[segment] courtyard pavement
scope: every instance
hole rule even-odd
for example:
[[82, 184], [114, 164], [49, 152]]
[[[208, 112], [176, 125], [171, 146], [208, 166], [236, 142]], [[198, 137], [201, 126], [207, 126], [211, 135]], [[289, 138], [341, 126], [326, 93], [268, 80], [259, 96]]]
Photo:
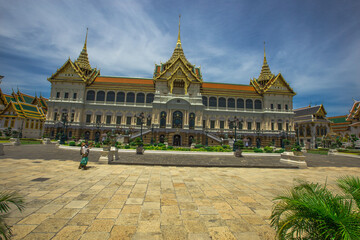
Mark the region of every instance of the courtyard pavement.
[[[269, 224], [269, 218], [273, 204], [272, 199], [277, 195], [282, 193], [298, 179], [322, 183], [327, 182], [329, 189], [336, 189], [335, 182], [337, 177], [345, 175], [360, 176], [360, 159], [338, 156], [307, 155], [309, 169], [256, 168], [157, 166], [127, 165], [114, 165], [100, 164], [95, 161], [101, 153], [91, 152], [88, 170], [78, 170], [79, 152], [40, 145], [36, 146], [5, 147], [5, 155], [0, 157], [0, 190], [15, 190], [25, 197], [26, 207], [24, 211], [13, 210], [6, 219], [7, 223], [13, 226], [14, 235], [13, 239], [247, 239], [275, 239], [274, 231]], [[279, 157], [245, 156], [248, 161], [275, 158]], [[190, 161], [196, 161], [201, 155], [178, 155], [178, 159], [193, 157]], [[157, 159], [168, 154], [146, 154], [142, 157]], [[130, 157], [136, 153], [120, 152], [124, 158]], [[205, 159], [211, 160], [213, 156], [206, 155]]]

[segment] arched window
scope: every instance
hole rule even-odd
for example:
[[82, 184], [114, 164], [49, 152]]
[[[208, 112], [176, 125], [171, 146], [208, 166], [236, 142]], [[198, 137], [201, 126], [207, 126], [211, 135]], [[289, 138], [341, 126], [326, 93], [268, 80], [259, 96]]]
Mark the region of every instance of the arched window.
[[183, 116], [182, 112], [180, 111], [175, 111], [173, 114], [173, 122], [172, 127], [175, 128], [182, 128]]
[[242, 99], [237, 99], [237, 108], [244, 108], [244, 100]]
[[189, 116], [189, 129], [194, 129], [195, 125], [195, 113], [190, 113]]
[[219, 100], [219, 104], [218, 105], [219, 107], [223, 107], [226, 108], [226, 99], [222, 97], [220, 97]]
[[251, 99], [247, 99], [246, 102], [246, 109], [253, 109], [253, 101]]
[[209, 106], [212, 107], [217, 107], [217, 101], [216, 97], [210, 97], [209, 100]]
[[228, 108], [235, 108], [235, 102], [234, 98], [228, 98]]
[[144, 93], [138, 93], [136, 99], [136, 103], [144, 103], [145, 101], [145, 97]]
[[95, 91], [91, 90], [87, 92], [87, 95], [86, 100], [90, 100], [91, 101], [95, 100]]
[[96, 101], [105, 101], [105, 92], [103, 91], [99, 91], [97, 92]]
[[208, 99], [205, 95], [204, 97], [203, 95], [202, 100], [204, 106], [208, 106]]
[[109, 102], [114, 102], [115, 100], [115, 93], [113, 91], [109, 91], [107, 94], [106, 101]]
[[135, 94], [131, 92], [127, 93], [127, 95], [126, 102], [131, 103], [133, 103], [135, 99]]
[[262, 109], [262, 102], [259, 100], [255, 100], [255, 109]]
[[152, 93], [150, 93], [146, 95], [146, 103], [152, 103], [154, 100], [154, 94]]
[[160, 118], [160, 128], [165, 128], [166, 126], [166, 118], [167, 114], [164, 110], [162, 113], [161, 111]]
[[124, 102], [125, 100], [125, 93], [123, 92], [118, 92], [117, 95], [116, 102]]

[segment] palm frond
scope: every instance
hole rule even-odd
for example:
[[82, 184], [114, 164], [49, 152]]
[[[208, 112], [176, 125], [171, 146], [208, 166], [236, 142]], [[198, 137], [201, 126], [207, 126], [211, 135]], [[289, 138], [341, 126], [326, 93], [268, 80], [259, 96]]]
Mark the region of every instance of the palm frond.
[[4, 221], [4, 220], [2, 216], [0, 216], [0, 239], [2, 239], [6, 240], [10, 239], [12, 235], [12, 231], [10, 227], [10, 226], [7, 225]]
[[4, 218], [4, 214], [8, 213], [11, 209], [11, 205], [9, 204], [14, 204], [21, 212], [24, 208], [24, 201], [22, 197], [15, 192], [11, 192], [7, 191], [8, 192], [0, 192], [0, 239], [4, 239], [6, 240], [11, 238], [12, 234], [11, 228], [5, 223]]
[[271, 216], [271, 224], [275, 229], [279, 239], [359, 239], [360, 229], [360, 217], [359, 213], [353, 211], [353, 202], [343, 198], [343, 196], [332, 194], [326, 187], [316, 183], [308, 183], [302, 181], [283, 195], [276, 197]]
[[0, 213], [5, 213], [9, 212], [10, 208], [9, 203], [10, 203], [14, 204], [21, 212], [24, 208], [24, 202], [22, 197], [15, 192], [0, 192]]
[[358, 208], [359, 210], [360, 208], [360, 179], [359, 177], [349, 176], [343, 176], [337, 180], [337, 184], [344, 192], [352, 197], [355, 201]]

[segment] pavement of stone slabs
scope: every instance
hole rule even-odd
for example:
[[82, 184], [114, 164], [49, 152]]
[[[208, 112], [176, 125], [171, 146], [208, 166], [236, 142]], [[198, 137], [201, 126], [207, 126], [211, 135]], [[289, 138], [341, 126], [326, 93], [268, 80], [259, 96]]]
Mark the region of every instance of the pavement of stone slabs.
[[[272, 199], [277, 195], [282, 193], [298, 179], [322, 183], [326, 181], [330, 189], [336, 189], [335, 182], [337, 177], [345, 175], [360, 176], [360, 160], [344, 158], [343, 157], [309, 156], [307, 157], [322, 167], [311, 167], [306, 169], [256, 168], [183, 167], [127, 165], [105, 165], [90, 161], [88, 170], [78, 170], [78, 163], [75, 159], [79, 157], [77, 152], [67, 150], [59, 157], [55, 157], [40, 147], [18, 147], [17, 155], [12, 153], [10, 148], [5, 148], [5, 155], [0, 158], [0, 190], [15, 190], [25, 197], [26, 207], [24, 211], [13, 210], [6, 219], [7, 223], [13, 226], [14, 239], [274, 239], [275, 233], [269, 224], [269, 218], [273, 204]], [[341, 163], [351, 166], [342, 167]], [[30, 151], [37, 151], [33, 155]]]

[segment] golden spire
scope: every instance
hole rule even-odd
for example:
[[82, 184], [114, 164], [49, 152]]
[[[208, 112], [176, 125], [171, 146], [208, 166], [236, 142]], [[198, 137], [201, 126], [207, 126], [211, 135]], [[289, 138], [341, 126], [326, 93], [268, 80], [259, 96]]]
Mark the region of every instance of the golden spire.
[[181, 15], [179, 15], [179, 25], [178, 38], [176, 46], [177, 48], [181, 48], [181, 44], [180, 33], [180, 21]]
[[88, 29], [87, 27], [87, 31], [84, 46], [78, 58], [75, 62], [80, 68], [84, 70], [88, 70], [90, 71], [92, 70], [88, 59], [87, 48], [87, 43]]
[[266, 58], [265, 45], [265, 40], [264, 42], [264, 63], [267, 63]]
[[263, 64], [260, 75], [259, 76], [258, 80], [259, 82], [266, 81], [270, 80], [273, 76], [267, 63], [266, 57], [265, 46], [265, 40], [264, 42], [264, 57]]

